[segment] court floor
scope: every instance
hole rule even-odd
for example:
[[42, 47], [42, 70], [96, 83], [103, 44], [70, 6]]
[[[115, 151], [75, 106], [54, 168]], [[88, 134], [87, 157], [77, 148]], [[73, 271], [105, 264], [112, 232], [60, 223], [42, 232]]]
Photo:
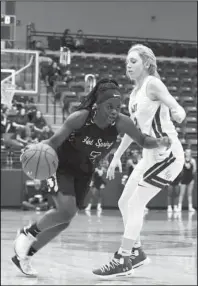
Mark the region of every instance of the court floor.
[[33, 266], [38, 270], [39, 274], [38, 278], [28, 278], [22, 275], [12, 263], [10, 259], [13, 254], [13, 241], [15, 237], [17, 228], [28, 223], [41, 215], [31, 211], [24, 212], [20, 210], [2, 210], [1, 215], [1, 284], [4, 285], [197, 285], [197, 214], [189, 214], [184, 211], [181, 216], [173, 214], [168, 217], [166, 211], [149, 211], [145, 218], [144, 227], [142, 233], [142, 238], [144, 249], [151, 259], [151, 263], [136, 270], [133, 277], [120, 279], [102, 280], [92, 275], [92, 269], [98, 267], [107, 262], [111, 259], [113, 253], [118, 249], [123, 231], [123, 226], [119, 211], [113, 210], [104, 210], [103, 213], [97, 216], [96, 211], [92, 211], [88, 216], [83, 210], [76, 216], [69, 228], [56, 238], [33, 257], [32, 262]]

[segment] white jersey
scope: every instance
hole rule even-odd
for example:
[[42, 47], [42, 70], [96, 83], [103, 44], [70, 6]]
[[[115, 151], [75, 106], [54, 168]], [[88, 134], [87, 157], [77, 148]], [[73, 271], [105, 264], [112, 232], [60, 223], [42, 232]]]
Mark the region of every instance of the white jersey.
[[[159, 138], [166, 135], [174, 141], [179, 141], [177, 132], [173, 123], [170, 116], [170, 110], [166, 105], [159, 101], [154, 101], [150, 99], [147, 95], [147, 84], [154, 76], [148, 76], [143, 83], [140, 89], [136, 90], [136, 88], [131, 92], [129, 103], [129, 112], [132, 119], [136, 125], [141, 131], [143, 133], [149, 135], [153, 137]], [[157, 151], [158, 152], [163, 153], [161, 148], [149, 150], [143, 150], [143, 155], [149, 152], [152, 153]]]

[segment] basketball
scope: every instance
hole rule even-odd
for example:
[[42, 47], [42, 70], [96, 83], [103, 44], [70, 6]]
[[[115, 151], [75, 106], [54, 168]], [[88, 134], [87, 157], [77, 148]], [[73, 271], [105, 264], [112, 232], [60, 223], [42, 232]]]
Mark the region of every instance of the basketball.
[[21, 155], [21, 160], [23, 171], [32, 179], [44, 180], [47, 179], [55, 173], [57, 169], [58, 165], [58, 158], [56, 153], [54, 149], [48, 145], [46, 144], [39, 143], [34, 145], [29, 146], [27, 150]]

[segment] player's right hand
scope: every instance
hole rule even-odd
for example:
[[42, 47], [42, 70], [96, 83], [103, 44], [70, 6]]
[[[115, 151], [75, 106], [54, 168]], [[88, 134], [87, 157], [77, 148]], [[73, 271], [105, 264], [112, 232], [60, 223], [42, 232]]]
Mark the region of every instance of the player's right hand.
[[117, 166], [119, 168], [119, 172], [122, 172], [122, 164], [120, 159], [114, 158], [113, 158], [108, 168], [106, 178], [110, 180], [114, 179], [115, 177], [115, 170]]

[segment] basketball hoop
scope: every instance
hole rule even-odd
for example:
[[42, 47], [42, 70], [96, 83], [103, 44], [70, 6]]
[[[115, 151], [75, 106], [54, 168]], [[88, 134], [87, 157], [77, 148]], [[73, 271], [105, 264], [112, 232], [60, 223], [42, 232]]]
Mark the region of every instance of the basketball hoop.
[[15, 91], [15, 85], [14, 85], [11, 83], [2, 83], [1, 81], [1, 104], [7, 105], [6, 106], [10, 109], [12, 106], [12, 101]]

